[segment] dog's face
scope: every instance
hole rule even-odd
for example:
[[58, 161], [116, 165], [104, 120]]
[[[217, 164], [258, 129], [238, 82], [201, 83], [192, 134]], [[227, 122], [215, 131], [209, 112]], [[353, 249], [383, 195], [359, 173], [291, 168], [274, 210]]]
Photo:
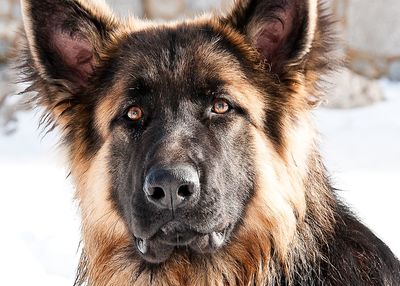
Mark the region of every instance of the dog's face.
[[[35, 90], [39, 91], [38, 100], [64, 132], [64, 139], [70, 151], [72, 170], [78, 185], [78, 194], [83, 210], [85, 229], [92, 232], [108, 213], [114, 214], [115, 222], [108, 222], [107, 237], [112, 237], [113, 227], [122, 220], [124, 227], [123, 234], [146, 262], [157, 263], [166, 261], [176, 250], [201, 255], [222, 249], [238, 234], [242, 224], [249, 224], [248, 210], [256, 198], [267, 197], [271, 205], [264, 206], [269, 227], [283, 229], [278, 223], [297, 215], [295, 194], [280, 193], [277, 181], [282, 186], [286, 184], [282, 174], [288, 160], [306, 157], [304, 149], [292, 150], [288, 141], [291, 135], [283, 131], [297, 125], [295, 116], [308, 108], [307, 98], [297, 98], [292, 95], [306, 86], [303, 81], [307, 64], [306, 57], [311, 51], [317, 24], [315, 1], [292, 0], [238, 1], [231, 13], [222, 17], [210, 16], [178, 24], [123, 23], [115, 19], [103, 8], [95, 8], [83, 1], [23, 0], [25, 27], [29, 46], [26, 65]], [[269, 160], [275, 156], [279, 157], [284, 168], [277, 170]], [[260, 165], [267, 166], [269, 176], [265, 175]], [[280, 209], [274, 205], [278, 201]]]
[[[235, 95], [235, 80], [240, 81], [243, 76], [240, 66], [246, 62], [226, 51], [220, 36], [209, 26], [190, 27], [184, 25], [176, 27], [137, 33], [127, 37], [112, 60], [119, 78], [109, 85], [106, 97], [114, 98], [115, 114], [105, 123], [111, 135], [109, 167], [112, 172], [113, 199], [136, 241], [142, 255], [150, 261], [158, 262], [166, 259], [177, 246], [186, 246], [198, 252], [214, 251], [223, 245], [242, 215], [244, 206], [254, 189], [253, 178], [252, 148], [248, 143], [251, 120], [248, 109], [258, 107], [244, 104]], [[116, 83], [122, 91], [118, 96], [112, 94]]]

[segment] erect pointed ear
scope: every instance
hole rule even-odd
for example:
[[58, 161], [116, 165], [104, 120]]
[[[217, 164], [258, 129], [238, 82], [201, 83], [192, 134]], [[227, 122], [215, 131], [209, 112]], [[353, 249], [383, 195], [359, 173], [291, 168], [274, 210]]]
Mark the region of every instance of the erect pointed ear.
[[22, 6], [25, 31], [28, 43], [30, 61], [33, 63], [36, 74], [44, 81], [62, 80], [67, 81], [69, 85], [75, 88], [86, 86], [90, 77], [92, 74], [98, 57], [97, 53], [108, 35], [115, 28], [115, 22], [111, 13], [105, 5], [99, 6], [94, 6], [83, 0], [22, 0]]
[[310, 51], [313, 41], [318, 18], [318, 5], [317, 0], [237, 0], [231, 13], [223, 20], [228, 24], [246, 36], [252, 44], [260, 53], [263, 58], [270, 64], [273, 71], [279, 72], [285, 64], [296, 62], [300, 60]]

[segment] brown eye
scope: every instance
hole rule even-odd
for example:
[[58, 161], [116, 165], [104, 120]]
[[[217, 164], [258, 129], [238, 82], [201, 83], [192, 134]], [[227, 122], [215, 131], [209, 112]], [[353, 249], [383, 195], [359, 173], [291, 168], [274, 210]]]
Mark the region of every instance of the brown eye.
[[141, 108], [137, 107], [131, 107], [128, 111], [127, 115], [129, 119], [133, 121], [137, 121], [141, 119], [143, 116], [143, 112]]
[[217, 114], [223, 114], [227, 113], [230, 109], [230, 105], [228, 103], [225, 99], [219, 99], [215, 100], [213, 105], [212, 112], [216, 113]]

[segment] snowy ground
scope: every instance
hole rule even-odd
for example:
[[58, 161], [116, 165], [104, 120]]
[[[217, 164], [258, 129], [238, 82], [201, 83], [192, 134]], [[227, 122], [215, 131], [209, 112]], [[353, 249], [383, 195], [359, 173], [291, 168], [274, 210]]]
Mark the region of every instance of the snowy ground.
[[[20, 115], [21, 123], [18, 132], [11, 137], [0, 136], [0, 217], [2, 229], [0, 240], [0, 266], [3, 285], [12, 286], [32, 285], [71, 286], [78, 258], [79, 228], [78, 213], [73, 203], [73, 191], [62, 162], [56, 154], [56, 134], [50, 134], [42, 140], [36, 127], [38, 117], [31, 113]], [[334, 180], [336, 187], [343, 190], [342, 195], [354, 208], [361, 219], [400, 256], [400, 230], [399, 226], [400, 210], [400, 84], [381, 82], [386, 91], [387, 101], [371, 107], [349, 110], [320, 110], [314, 113], [324, 139], [322, 147]]]

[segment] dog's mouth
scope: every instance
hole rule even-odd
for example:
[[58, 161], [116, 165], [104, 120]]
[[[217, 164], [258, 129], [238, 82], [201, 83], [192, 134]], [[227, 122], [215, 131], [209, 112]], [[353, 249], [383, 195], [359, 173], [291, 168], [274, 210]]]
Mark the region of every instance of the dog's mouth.
[[230, 225], [208, 232], [204, 233], [196, 231], [191, 228], [175, 222], [170, 222], [159, 229], [159, 230], [155, 235], [148, 239], [146, 239], [135, 237], [136, 247], [142, 258], [151, 263], [162, 263], [168, 259], [176, 249], [182, 249], [186, 251], [193, 251], [200, 254], [212, 253], [218, 250], [227, 242], [232, 228]]

